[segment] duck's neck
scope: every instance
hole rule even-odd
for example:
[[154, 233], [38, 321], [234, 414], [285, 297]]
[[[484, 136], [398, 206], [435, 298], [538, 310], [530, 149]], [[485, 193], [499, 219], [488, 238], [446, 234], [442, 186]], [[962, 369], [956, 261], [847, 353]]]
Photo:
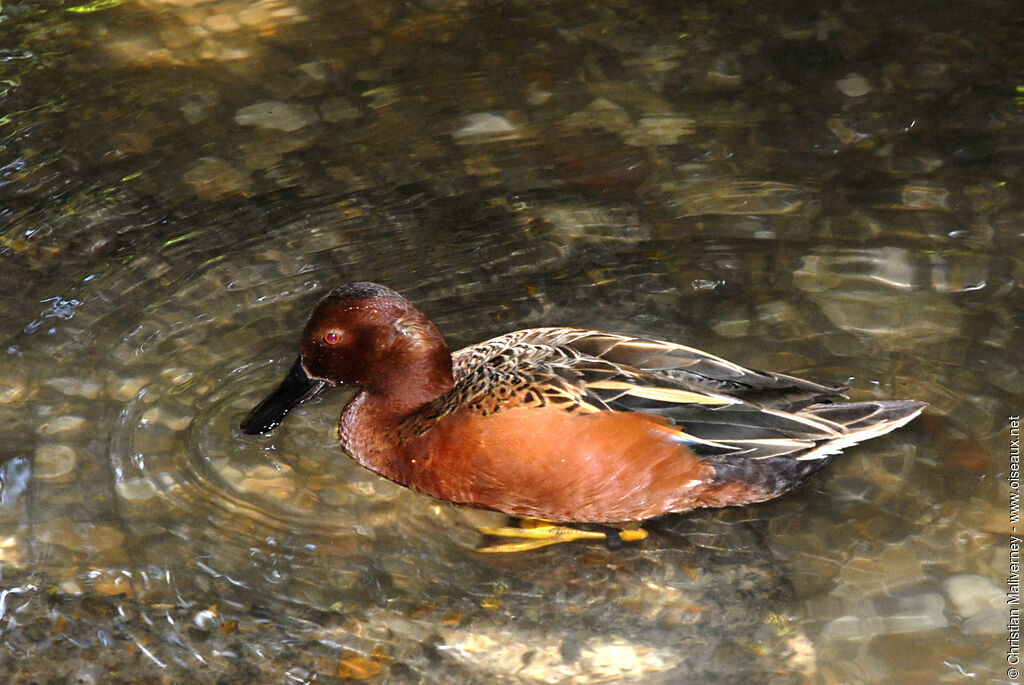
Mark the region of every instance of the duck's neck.
[[452, 388], [453, 380], [450, 355], [445, 349], [445, 365], [435, 364], [425, 368], [405, 367], [402, 374], [389, 380], [364, 387], [352, 398], [339, 419], [338, 435], [345, 451], [360, 464], [394, 481], [406, 484], [409, 468], [400, 435], [400, 425], [406, 417]]
[[414, 310], [394, 325], [400, 337], [382, 341], [375, 349], [381, 351], [360, 383], [361, 389], [342, 413], [339, 423], [339, 436], [346, 451], [359, 463], [393, 480], [403, 483], [403, 454], [398, 433], [402, 420], [452, 388], [454, 384], [452, 358], [449, 348], [436, 328], [425, 316]]
[[354, 426], [355, 422], [376, 428], [371, 432], [379, 432], [395, 424], [452, 388], [454, 384], [451, 352], [436, 329], [433, 336], [408, 338], [388, 356], [378, 360], [373, 369], [362, 382], [360, 391], [347, 406], [342, 417], [342, 423]]
[[404, 417], [451, 389], [454, 383], [453, 379], [452, 358], [447, 346], [442, 341], [440, 345], [401, 354], [392, 359], [386, 372], [377, 375], [364, 387], [365, 401], [395, 416]]

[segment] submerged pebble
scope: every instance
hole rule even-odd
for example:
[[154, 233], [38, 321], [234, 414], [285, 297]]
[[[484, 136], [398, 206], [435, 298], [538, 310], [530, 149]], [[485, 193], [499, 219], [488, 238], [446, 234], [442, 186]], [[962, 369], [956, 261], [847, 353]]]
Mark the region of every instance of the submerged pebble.
[[306, 104], [267, 100], [244, 107], [238, 110], [235, 115], [235, 121], [241, 125], [291, 132], [301, 129], [319, 120], [319, 116], [314, 108]]
[[143, 377], [122, 378], [120, 384], [113, 383], [108, 391], [114, 400], [122, 402], [126, 402], [134, 398], [139, 392], [143, 388], [150, 382], [150, 379]]
[[680, 138], [691, 135], [695, 132], [696, 122], [691, 118], [681, 115], [662, 115], [658, 116], [647, 116], [640, 119], [633, 130], [626, 133], [623, 138], [626, 143], [642, 147], [673, 145], [679, 142]]
[[85, 378], [71, 377], [59, 377], [46, 380], [44, 384], [57, 390], [65, 395], [81, 397], [89, 399], [95, 399], [99, 394], [101, 387], [99, 383]]
[[232, 195], [249, 193], [252, 185], [247, 174], [228, 163], [214, 157], [204, 157], [183, 175], [183, 180], [200, 197], [210, 200], [219, 200]]
[[521, 131], [514, 124], [505, 117], [489, 113], [476, 113], [462, 117], [462, 126], [451, 134], [457, 142], [468, 143], [477, 143], [511, 139], [521, 137]]
[[115, 486], [117, 491], [120, 496], [128, 500], [135, 501], [144, 501], [149, 499], [156, 495], [158, 491], [156, 485], [150, 480], [142, 478], [132, 479], [117, 482]]
[[0, 405], [8, 404], [12, 404], [26, 398], [28, 387], [24, 381], [12, 378], [5, 378], [4, 383], [5, 387], [0, 388]]
[[512, 635], [490, 636], [482, 633], [457, 631], [449, 634], [444, 644], [438, 650], [463, 663], [483, 669], [494, 678], [513, 676], [538, 682], [554, 683], [563, 682], [599, 682], [623, 680], [639, 682], [671, 667], [677, 658], [665, 650], [624, 640], [595, 638], [573, 649], [575, 660], [567, 662], [564, 656], [563, 640], [535, 640]]
[[193, 417], [186, 415], [176, 416], [166, 411], [160, 407], [152, 407], [143, 414], [139, 423], [146, 424], [155, 424], [162, 425], [173, 431], [181, 431], [188, 427]]
[[34, 474], [37, 479], [49, 479], [58, 478], [67, 474], [74, 470], [77, 462], [77, 455], [72, 447], [61, 444], [40, 445], [36, 450], [34, 456]]
[[87, 422], [84, 417], [71, 415], [66, 415], [57, 418], [44, 424], [39, 428], [39, 432], [44, 435], [50, 436], [68, 433], [72, 433], [81, 430]]
[[1004, 631], [1007, 618], [1006, 608], [1006, 594], [989, 579], [975, 574], [964, 574], [950, 577], [944, 581], [943, 586], [956, 612], [965, 619], [963, 629], [966, 634], [996, 634]]
[[123, 547], [125, 539], [124, 533], [119, 530], [109, 526], [75, 522], [70, 517], [59, 517], [36, 525], [34, 531], [37, 540], [50, 544], [59, 545], [71, 550], [86, 553], [100, 553]]
[[[861, 639], [893, 634], [925, 632], [946, 627], [949, 623], [944, 614], [946, 603], [939, 593], [927, 593], [895, 599], [894, 605], [878, 611], [876, 615], [848, 615], [839, 617], [826, 624], [822, 631], [822, 636], [826, 638]], [[870, 603], [869, 607], [876, 608], [876, 603]]]
[[869, 80], [861, 75], [853, 73], [836, 82], [836, 86], [842, 93], [848, 97], [861, 97], [871, 92], [873, 88]]

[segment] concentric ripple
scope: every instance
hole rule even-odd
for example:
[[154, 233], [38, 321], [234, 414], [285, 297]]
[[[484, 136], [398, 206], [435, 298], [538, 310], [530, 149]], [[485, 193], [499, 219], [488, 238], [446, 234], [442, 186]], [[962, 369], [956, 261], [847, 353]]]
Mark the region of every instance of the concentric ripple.
[[[321, 574], [328, 568], [359, 564], [368, 549], [391, 549], [401, 558], [468, 544], [474, 534], [469, 526], [449, 526], [453, 508], [419, 497], [360, 468], [339, 447], [333, 426], [349, 395], [339, 390], [294, 411], [285, 423], [269, 436], [247, 436], [238, 429], [241, 418], [280, 381], [290, 361], [296, 324], [290, 318], [305, 312], [315, 278], [308, 274], [285, 287], [279, 280], [256, 287], [277, 289], [266, 308], [281, 316], [272, 325], [239, 303], [258, 295], [246, 288], [212, 289], [195, 285], [217, 280], [219, 265], [214, 265], [160, 302], [149, 306], [142, 321], [123, 339], [115, 356], [125, 359], [118, 391], [128, 395], [111, 426], [109, 456], [122, 515], [144, 532], [134, 553], [142, 558], [164, 530], [193, 549], [207, 548], [215, 541], [221, 558], [202, 563], [234, 578], [248, 578], [252, 549], [290, 554], [290, 574], [312, 587], [329, 585]], [[321, 595], [291, 597], [318, 606], [329, 606], [334, 600]], [[256, 344], [236, 345], [241, 340], [254, 340]]]

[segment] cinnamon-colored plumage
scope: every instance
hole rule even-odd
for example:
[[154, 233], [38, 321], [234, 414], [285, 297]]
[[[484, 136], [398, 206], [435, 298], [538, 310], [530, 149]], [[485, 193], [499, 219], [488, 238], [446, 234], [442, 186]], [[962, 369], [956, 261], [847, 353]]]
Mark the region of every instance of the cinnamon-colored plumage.
[[319, 302], [303, 332], [300, 355], [284, 382], [241, 425], [247, 434], [271, 431], [290, 409], [331, 386], [360, 387], [338, 421], [342, 446], [358, 463], [402, 485], [444, 500], [525, 516], [568, 522], [618, 522], [640, 520], [670, 512], [764, 501], [791, 489], [849, 445], [891, 431], [916, 417], [925, 405], [914, 401], [835, 402], [844, 388], [825, 386], [782, 374], [750, 370], [692, 348], [670, 343], [573, 328], [542, 328], [517, 331], [452, 353], [431, 321], [400, 295], [377, 284], [357, 283], [332, 291]]

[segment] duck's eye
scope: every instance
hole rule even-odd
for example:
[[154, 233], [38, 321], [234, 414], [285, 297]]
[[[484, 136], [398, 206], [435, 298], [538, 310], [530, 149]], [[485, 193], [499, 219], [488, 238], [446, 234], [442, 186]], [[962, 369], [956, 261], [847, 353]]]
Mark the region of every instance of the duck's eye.
[[335, 345], [340, 342], [341, 338], [342, 338], [341, 334], [336, 331], [328, 331], [323, 337], [324, 342], [329, 345]]

